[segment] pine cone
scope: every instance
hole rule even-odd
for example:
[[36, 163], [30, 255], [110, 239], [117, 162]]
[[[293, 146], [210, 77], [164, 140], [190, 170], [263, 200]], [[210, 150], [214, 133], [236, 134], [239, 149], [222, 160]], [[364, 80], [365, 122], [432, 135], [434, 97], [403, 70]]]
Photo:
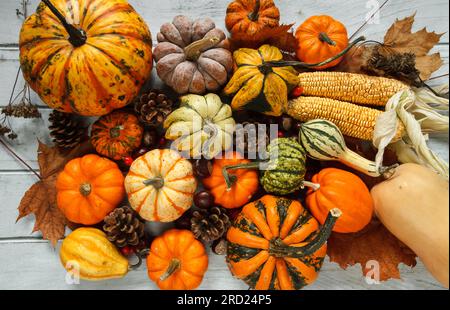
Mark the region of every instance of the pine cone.
[[208, 210], [197, 210], [192, 213], [191, 224], [191, 230], [194, 234], [196, 238], [201, 240], [205, 242], [211, 242], [216, 240], [222, 237], [226, 232], [231, 225], [229, 218], [224, 209], [220, 207], [213, 207]]
[[[243, 126], [238, 126], [235, 132], [235, 137], [236, 149], [242, 153], [247, 154], [251, 153], [258, 154], [265, 151], [270, 141], [270, 124], [266, 124], [255, 121], [246, 121], [241, 124]], [[265, 130], [261, 131], [259, 128], [259, 125], [265, 125]]]
[[166, 118], [173, 110], [173, 102], [163, 91], [154, 89], [148, 92], [143, 94], [138, 100], [135, 104], [135, 110], [139, 116], [141, 122], [147, 125], [154, 126], [156, 127], [162, 124]]
[[114, 210], [104, 218], [104, 222], [103, 229], [107, 235], [108, 240], [114, 243], [117, 247], [121, 248], [127, 246], [137, 246], [144, 237], [145, 231], [144, 233], [145, 224], [131, 208], [127, 206], [123, 206]]
[[72, 149], [81, 142], [85, 135], [86, 129], [79, 120], [76, 120], [72, 114], [60, 112], [53, 109], [49, 117], [50, 127], [49, 125], [50, 135], [53, 139], [53, 142], [59, 147], [63, 149]]

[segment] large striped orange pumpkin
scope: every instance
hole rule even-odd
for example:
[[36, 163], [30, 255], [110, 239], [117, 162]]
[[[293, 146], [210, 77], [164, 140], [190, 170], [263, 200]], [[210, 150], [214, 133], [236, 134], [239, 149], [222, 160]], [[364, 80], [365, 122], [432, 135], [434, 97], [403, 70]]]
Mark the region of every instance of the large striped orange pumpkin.
[[245, 206], [227, 233], [228, 244], [227, 255], [227, 262], [233, 274], [244, 281], [253, 289], [266, 290], [280, 289], [285, 290], [300, 289], [314, 281], [326, 255], [326, 242], [337, 219], [340, 215], [339, 209], [332, 209], [323, 227], [319, 230], [319, 223], [299, 202], [284, 198], [267, 195], [260, 199]]
[[44, 0], [38, 7], [36, 12], [25, 21], [20, 32], [20, 62], [25, 79], [47, 105], [60, 111], [71, 112], [87, 116], [100, 116], [127, 105], [138, 93], [141, 87], [150, 75], [152, 67], [152, 44], [150, 31], [144, 21], [125, 0]]
[[135, 160], [131, 166], [128, 174], [125, 179], [125, 187], [130, 204], [145, 220], [161, 222], [170, 222], [177, 219], [192, 206], [194, 193], [197, 187], [197, 182], [193, 174], [192, 164], [186, 159], [182, 158], [177, 151], [169, 149], [157, 149], [149, 152]]

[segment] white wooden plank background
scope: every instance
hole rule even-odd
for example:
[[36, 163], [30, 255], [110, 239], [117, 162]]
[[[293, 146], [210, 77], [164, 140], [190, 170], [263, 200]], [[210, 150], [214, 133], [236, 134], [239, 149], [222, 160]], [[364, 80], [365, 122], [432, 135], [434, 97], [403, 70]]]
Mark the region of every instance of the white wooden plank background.
[[[40, 233], [30, 234], [34, 224], [32, 215], [15, 224], [18, 204], [24, 192], [36, 181], [34, 176], [0, 147], [0, 289], [153, 289], [157, 288], [148, 280], [144, 266], [128, 275], [122, 280], [94, 283], [84, 282], [80, 285], [66, 285], [65, 280], [65, 273], [59, 262], [57, 249], [52, 249], [48, 243], [40, 239]], [[361, 274], [361, 267], [357, 265], [344, 271], [335, 264], [326, 261], [318, 280], [306, 289], [444, 289], [431, 276], [420, 262], [414, 269], [401, 265], [402, 280], [392, 280], [374, 285], [367, 284]], [[449, 4], [447, 0], [414, 0], [406, 2], [401, 0], [390, 0], [381, 10], [375, 23], [366, 26], [360, 33], [374, 40], [381, 40], [388, 26], [398, 17], [402, 18], [416, 12], [415, 31], [425, 26], [440, 33], [448, 32], [449, 22], [448, 14]], [[328, 14], [344, 22], [351, 33], [358, 29], [377, 1], [370, 0], [275, 0], [281, 11], [283, 23], [295, 22], [297, 27], [308, 16], [320, 14]], [[228, 0], [168, 0], [164, 1], [142, 0], [130, 0], [135, 9], [145, 18], [155, 36], [161, 24], [172, 19], [175, 15], [184, 14], [193, 17], [209, 16], [215, 20], [218, 26], [224, 27], [224, 16]], [[18, 65], [17, 39], [22, 20], [16, 17], [15, 9], [19, 7], [19, 0], [0, 0], [0, 107], [6, 105]], [[36, 138], [49, 143], [47, 126], [49, 109], [34, 95], [33, 100], [40, 105], [43, 120], [14, 120], [13, 125], [20, 137], [11, 145], [32, 167], [37, 168], [36, 155]], [[246, 289], [245, 285], [231, 276], [224, 262], [224, 257], [211, 254], [209, 268], [201, 289]], [[448, 161], [448, 135], [431, 139], [430, 144], [442, 157]], [[448, 33], [446, 33], [435, 50], [442, 53], [445, 64], [434, 76], [448, 73]], [[29, 8], [30, 12], [34, 10], [39, 1], [31, 0]], [[447, 82], [447, 78], [434, 81]], [[152, 230], [162, 229], [151, 225]], [[385, 0], [379, 0], [380, 6]]]

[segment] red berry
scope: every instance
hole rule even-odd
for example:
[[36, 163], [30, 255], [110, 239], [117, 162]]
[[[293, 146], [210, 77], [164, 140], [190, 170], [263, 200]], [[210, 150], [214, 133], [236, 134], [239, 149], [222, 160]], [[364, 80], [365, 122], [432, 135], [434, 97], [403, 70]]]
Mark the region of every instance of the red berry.
[[167, 142], [167, 141], [163, 136], [159, 141], [159, 145], [161, 146], [165, 146]]
[[298, 86], [294, 88], [291, 93], [291, 97], [296, 98], [300, 97], [303, 93], [303, 88], [299, 86]]
[[194, 204], [199, 208], [203, 209], [207, 209], [213, 206], [214, 202], [214, 196], [208, 191], [204, 190], [199, 192], [194, 195]]
[[283, 138], [285, 136], [283, 132], [282, 131], [278, 131], [278, 138]]
[[131, 166], [134, 160], [131, 156], [127, 156], [123, 158], [123, 161], [125, 165], [130, 166]]
[[125, 256], [129, 256], [133, 254], [134, 253], [134, 249], [129, 246], [124, 246], [126, 247], [120, 248], [120, 252]]

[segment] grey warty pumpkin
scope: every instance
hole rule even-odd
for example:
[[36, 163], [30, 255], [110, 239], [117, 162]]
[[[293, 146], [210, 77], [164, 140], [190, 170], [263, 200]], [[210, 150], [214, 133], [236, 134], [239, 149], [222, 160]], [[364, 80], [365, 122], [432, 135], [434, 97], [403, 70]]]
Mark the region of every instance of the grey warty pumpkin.
[[189, 93], [202, 95], [208, 92], [214, 92], [227, 83], [228, 79], [233, 67], [233, 61], [231, 52], [229, 50], [229, 43], [224, 32], [220, 29], [216, 28], [215, 23], [209, 18], [203, 18], [193, 21], [185, 16], [176, 16], [172, 23], [166, 23], [161, 26], [160, 31], [157, 36], [158, 44], [154, 50], [154, 56], [157, 64], [156, 67], [158, 76], [179, 94], [185, 94]]

